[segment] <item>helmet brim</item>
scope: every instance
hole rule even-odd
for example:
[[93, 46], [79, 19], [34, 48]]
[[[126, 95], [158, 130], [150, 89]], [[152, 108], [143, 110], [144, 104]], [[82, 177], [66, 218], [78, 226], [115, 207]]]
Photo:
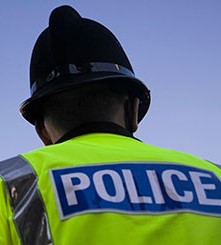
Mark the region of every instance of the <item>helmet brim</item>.
[[45, 83], [43, 87], [38, 89], [33, 95], [22, 103], [20, 107], [20, 112], [23, 117], [29, 122], [34, 125], [36, 121], [42, 114], [43, 102], [47, 97], [60, 92], [78, 87], [90, 85], [98, 83], [111, 83], [111, 86], [121, 87], [129, 92], [131, 95], [140, 99], [140, 102], [138, 116], [138, 121], [140, 122], [148, 111], [150, 104], [150, 92], [145, 85], [141, 81], [134, 77], [132, 77], [122, 74], [111, 72], [99, 72], [95, 73], [88, 73], [77, 75], [69, 76], [66, 78], [57, 78], [52, 81]]

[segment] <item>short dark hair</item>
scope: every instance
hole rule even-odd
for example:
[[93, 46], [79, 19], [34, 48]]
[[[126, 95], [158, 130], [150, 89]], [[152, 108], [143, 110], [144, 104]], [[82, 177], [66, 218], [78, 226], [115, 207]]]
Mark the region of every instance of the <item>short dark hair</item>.
[[79, 124], [92, 121], [111, 121], [119, 110], [119, 108], [122, 108], [128, 98], [128, 93], [122, 89], [116, 88], [111, 88], [106, 84], [100, 85], [97, 84], [93, 85], [80, 87], [73, 89], [64, 91], [50, 96], [45, 100], [43, 108], [43, 117], [48, 120], [56, 127], [63, 130], [70, 130], [73, 126], [73, 124]]

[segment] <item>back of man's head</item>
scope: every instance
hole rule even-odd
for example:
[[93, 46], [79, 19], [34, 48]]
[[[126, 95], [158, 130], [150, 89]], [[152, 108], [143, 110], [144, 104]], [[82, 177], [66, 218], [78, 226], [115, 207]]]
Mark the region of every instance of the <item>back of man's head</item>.
[[61, 92], [55, 95], [48, 97], [45, 101], [43, 107], [43, 120], [58, 130], [65, 133], [77, 126], [87, 123], [94, 122], [110, 122], [118, 124], [121, 126], [126, 127], [127, 124], [125, 116], [125, 112], [126, 106], [128, 102], [129, 97], [127, 92], [116, 88], [111, 88], [107, 85], [103, 84], [98, 84], [82, 87], [80, 87], [66, 91]]

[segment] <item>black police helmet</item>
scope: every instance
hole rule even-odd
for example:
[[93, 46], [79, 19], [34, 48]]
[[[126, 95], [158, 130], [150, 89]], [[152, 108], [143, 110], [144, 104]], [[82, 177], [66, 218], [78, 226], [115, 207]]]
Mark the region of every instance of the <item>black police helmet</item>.
[[122, 47], [114, 35], [104, 26], [90, 19], [82, 18], [71, 6], [62, 6], [53, 10], [50, 16], [49, 22], [49, 26], [41, 33], [36, 42], [32, 54], [30, 68], [30, 81], [31, 97], [21, 104], [20, 111], [23, 117], [33, 125], [42, 113], [42, 101], [50, 95], [79, 86], [88, 85], [95, 83], [107, 83], [111, 86], [120, 87], [128, 91], [131, 95], [140, 99], [139, 116], [138, 118], [140, 122], [148, 110], [150, 103], [150, 96], [149, 91], [145, 85], [135, 77], [130, 63]]

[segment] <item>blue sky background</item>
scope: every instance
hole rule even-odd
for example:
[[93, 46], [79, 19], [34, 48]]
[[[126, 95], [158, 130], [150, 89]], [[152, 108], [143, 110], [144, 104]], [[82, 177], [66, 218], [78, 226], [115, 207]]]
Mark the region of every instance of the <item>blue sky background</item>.
[[43, 146], [34, 130], [33, 126], [28, 124], [20, 115], [18, 110], [20, 103], [29, 97], [29, 62], [33, 46], [39, 34], [48, 24], [48, 18], [52, 9], [57, 6], [67, 4], [76, 8], [83, 17], [91, 18], [107, 26], [118, 38], [125, 50], [132, 64], [137, 77], [143, 81], [151, 89], [152, 103], [149, 112], [141, 124], [136, 136], [147, 143], [190, 153], [215, 162], [221, 164], [221, 41], [221, 0], [215, 0], [123, 0], [119, 1], [115, 0], [110, 1], [98, 0], [91, 1], [87, 0], [65, 1], [48, 0], [30, 1], [9, 1], [3, 0], [0, 4], [0, 72], [1, 76], [0, 85], [0, 110], [1, 114], [0, 143], [0, 160]]

